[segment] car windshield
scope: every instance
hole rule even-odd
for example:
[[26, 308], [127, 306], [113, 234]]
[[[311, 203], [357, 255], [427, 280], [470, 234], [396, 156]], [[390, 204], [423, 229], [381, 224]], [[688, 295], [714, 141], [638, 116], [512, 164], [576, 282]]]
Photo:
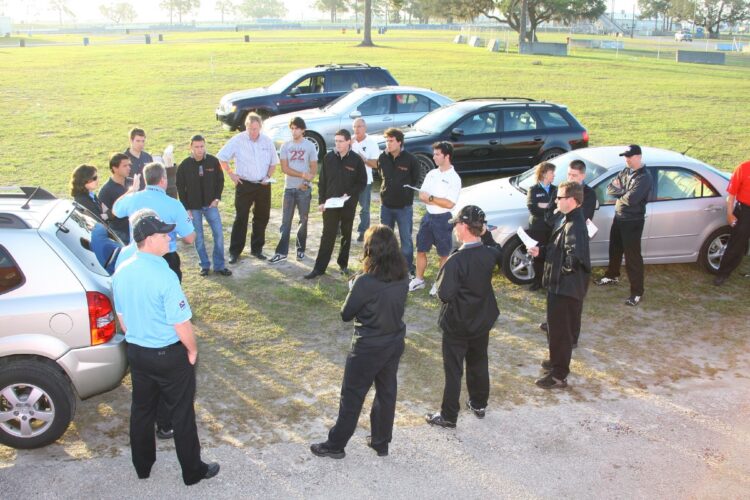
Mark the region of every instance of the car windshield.
[[[434, 134], [441, 133], [463, 116], [468, 112], [467, 106], [458, 105], [448, 106], [440, 108], [427, 114], [415, 123], [413, 127], [414, 129], [427, 134]], [[470, 106], [471, 110], [477, 106]]]
[[323, 110], [331, 112], [335, 114], [345, 114], [348, 110], [353, 110], [355, 106], [362, 98], [363, 93], [355, 91], [341, 96], [322, 108]]
[[[583, 158], [577, 152], [573, 151], [566, 154], [548, 160], [556, 166], [553, 184], [557, 186], [561, 183], [567, 180], [567, 167], [574, 159], [582, 160], [586, 165], [586, 175], [585, 182], [589, 185], [591, 181], [608, 170], [607, 168]], [[523, 193], [527, 193], [530, 187], [536, 184], [535, 167], [532, 168], [522, 173], [510, 178], [510, 184]]]
[[297, 71], [294, 71], [286, 75], [268, 87], [268, 89], [274, 93], [279, 94], [283, 92], [300, 78], [307, 74], [309, 72], [305, 70], [301, 70]]

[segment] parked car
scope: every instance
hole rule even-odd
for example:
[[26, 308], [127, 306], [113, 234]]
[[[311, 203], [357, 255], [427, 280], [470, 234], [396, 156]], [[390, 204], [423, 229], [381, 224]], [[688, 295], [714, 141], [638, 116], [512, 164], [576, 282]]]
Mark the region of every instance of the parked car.
[[531, 166], [572, 150], [587, 147], [589, 139], [587, 131], [564, 106], [525, 98], [474, 98], [459, 101], [436, 110], [424, 116], [405, 132], [404, 148], [419, 159], [424, 174], [435, 166], [432, 157], [432, 144], [437, 141], [448, 141], [454, 144], [453, 164], [459, 174], [476, 173], [503, 172], [511, 173], [525, 170]]
[[[653, 148], [643, 148], [643, 159], [654, 186], [647, 209], [642, 239], [642, 251], [645, 264], [657, 264], [697, 262], [710, 273], [716, 273], [730, 233], [730, 228], [726, 223], [726, 198], [729, 175], [693, 158], [671, 151]], [[494, 239], [503, 246], [503, 272], [512, 282], [520, 284], [530, 283], [533, 278], [533, 267], [525, 248], [516, 234], [518, 227], [527, 227], [526, 193], [535, 182], [532, 169], [513, 177], [488, 181], [463, 189], [454, 211], [467, 204], [476, 204], [486, 212], [489, 225], [495, 226], [492, 232]], [[587, 165], [586, 182], [595, 190], [598, 203], [593, 222], [599, 230], [590, 242], [591, 263], [596, 266], [607, 266], [610, 229], [614, 213], [615, 199], [607, 195], [606, 189], [610, 181], [625, 165], [624, 158], [618, 156], [627, 146], [580, 149], [551, 159], [557, 167], [554, 184], [558, 185], [565, 180], [568, 164], [575, 159], [582, 159]]]
[[676, 42], [681, 42], [683, 41], [688, 42], [692, 42], [693, 38], [691, 33], [687, 31], [679, 31], [675, 33], [674, 38]]
[[292, 71], [269, 86], [230, 93], [222, 97], [219, 106], [216, 110], [216, 117], [228, 130], [244, 130], [245, 116], [253, 110], [264, 118], [280, 114], [324, 106], [331, 101], [355, 89], [362, 87], [378, 87], [399, 84], [386, 69], [359, 63], [346, 64], [322, 64], [314, 67]]
[[90, 234], [95, 221], [89, 212], [71, 201], [58, 199], [42, 189], [22, 188], [18, 190], [0, 192], [0, 355], [0, 443], [17, 448], [36, 448], [53, 442], [64, 433], [75, 413], [76, 396], [85, 399], [118, 386], [127, 369], [124, 335], [117, 332], [109, 275], [100, 265], [90, 247]]
[[428, 89], [399, 86], [388, 86], [379, 88], [359, 88], [337, 99], [326, 106], [320, 108], [275, 116], [264, 121], [263, 131], [276, 143], [277, 150], [284, 143], [291, 140], [291, 132], [288, 126], [291, 119], [298, 115], [305, 120], [307, 128], [305, 136], [313, 142], [321, 155], [333, 147], [334, 133], [343, 128], [350, 130], [353, 119], [361, 117], [366, 121], [368, 135], [378, 134], [390, 127], [402, 127], [413, 123], [429, 112], [453, 102], [450, 98]]

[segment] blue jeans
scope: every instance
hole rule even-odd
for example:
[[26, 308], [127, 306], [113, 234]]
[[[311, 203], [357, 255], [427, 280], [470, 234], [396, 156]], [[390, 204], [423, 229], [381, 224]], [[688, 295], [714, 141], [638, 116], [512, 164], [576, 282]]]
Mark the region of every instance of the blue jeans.
[[388, 226], [393, 229], [397, 223], [402, 253], [406, 259], [410, 271], [413, 271], [413, 245], [412, 238], [413, 208], [411, 205], [400, 208], [390, 208], [381, 204], [381, 223]]
[[299, 227], [297, 232], [296, 245], [297, 250], [304, 252], [306, 248], [307, 229], [308, 217], [312, 195], [312, 189], [308, 187], [305, 191], [295, 188], [287, 188], [284, 192], [283, 200], [282, 223], [280, 229], [281, 237], [276, 248], [276, 254], [287, 255], [289, 247], [290, 234], [292, 225], [295, 207], [296, 206], [299, 217]]
[[210, 264], [204, 243], [203, 216], [207, 220], [212, 232], [214, 242], [213, 251], [213, 263], [214, 271], [219, 271], [225, 269], [223, 231], [222, 224], [218, 207], [205, 207], [201, 209], [191, 209], [190, 212], [192, 216], [196, 236], [194, 244], [200, 260], [200, 265], [201, 269], [210, 269]]
[[358, 227], [358, 233], [363, 235], [370, 225], [370, 212], [371, 198], [372, 184], [367, 184], [359, 196], [360, 214], [360, 223]]

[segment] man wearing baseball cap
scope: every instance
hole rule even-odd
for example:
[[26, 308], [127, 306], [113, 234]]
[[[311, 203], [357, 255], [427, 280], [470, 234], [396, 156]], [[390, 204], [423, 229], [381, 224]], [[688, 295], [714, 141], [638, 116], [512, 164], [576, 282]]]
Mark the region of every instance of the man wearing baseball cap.
[[198, 354], [197, 343], [190, 320], [192, 313], [177, 276], [162, 257], [169, 251], [171, 233], [176, 225], [164, 223], [154, 215], [144, 215], [131, 221], [133, 239], [138, 247], [136, 253], [119, 266], [113, 278], [113, 288], [115, 304], [122, 329], [126, 334], [128, 359], [131, 371], [132, 387], [132, 399], [130, 423], [130, 437], [132, 461], [139, 479], [148, 478], [156, 458], [154, 427], [159, 399], [163, 399], [171, 414], [176, 452], [181, 466], [184, 484], [190, 485], [215, 476], [219, 470], [219, 463], [206, 464], [201, 459], [193, 402], [196, 388], [195, 369]]
[[437, 276], [437, 294], [442, 303], [439, 315], [439, 325], [442, 331], [442, 348], [445, 379], [445, 387], [440, 411], [426, 415], [425, 419], [429, 424], [447, 428], [455, 428], [460, 407], [459, 400], [464, 361], [465, 359], [468, 396], [466, 407], [479, 418], [484, 418], [489, 395], [488, 348], [489, 331], [499, 316], [498, 308], [491, 281], [493, 271], [498, 259], [497, 249], [482, 244], [480, 236], [485, 228], [485, 214], [478, 206], [469, 205], [462, 208], [454, 219], [448, 221], [453, 225], [456, 237], [462, 244], [460, 248], [447, 258]]
[[651, 195], [653, 183], [652, 176], [648, 174], [642, 161], [642, 151], [639, 145], [632, 144], [619, 155], [624, 157], [627, 166], [612, 180], [607, 189], [608, 194], [616, 198], [615, 213], [610, 232], [608, 268], [604, 276], [595, 282], [598, 285], [613, 285], [619, 282], [620, 269], [623, 253], [625, 257], [626, 270], [630, 284], [630, 295], [624, 304], [636, 307], [641, 301], [644, 291], [644, 271], [641, 250], [641, 240], [645, 219], [646, 205]]

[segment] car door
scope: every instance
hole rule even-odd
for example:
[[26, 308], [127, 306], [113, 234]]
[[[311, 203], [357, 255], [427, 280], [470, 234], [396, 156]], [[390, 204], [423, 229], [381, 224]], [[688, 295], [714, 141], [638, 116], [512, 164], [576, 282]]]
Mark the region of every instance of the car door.
[[[360, 103], [354, 111], [357, 111], [367, 124], [367, 132], [372, 135], [393, 126], [393, 115], [392, 111], [394, 98], [393, 94], [384, 93], [372, 96]], [[344, 128], [350, 128], [350, 125]]]
[[326, 94], [326, 77], [324, 73], [315, 73], [317, 74], [307, 75], [288, 87], [279, 97], [276, 103], [280, 114], [306, 109], [319, 107], [341, 94]]
[[703, 242], [702, 237], [706, 228], [717, 225], [716, 220], [724, 218], [725, 204], [718, 191], [703, 177], [691, 170], [684, 167], [661, 166], [654, 169], [655, 191], [655, 199], [649, 203], [650, 229], [643, 253], [645, 260], [668, 260], [681, 261], [698, 253]]
[[496, 159], [498, 168], [510, 168], [519, 169], [533, 166], [545, 142], [547, 132], [542, 122], [532, 110], [526, 107], [505, 109], [501, 110], [502, 128], [498, 139], [500, 147], [496, 149]]
[[496, 167], [495, 162], [495, 150], [498, 146], [497, 134], [498, 126], [498, 112], [491, 110], [484, 110], [469, 114], [460, 120], [447, 132], [448, 138], [453, 144], [454, 148], [453, 164], [461, 172], [478, 172]]
[[402, 127], [413, 123], [429, 112], [440, 107], [436, 102], [424, 95], [416, 93], [394, 93], [395, 103], [395, 107], [393, 117], [393, 127]]

